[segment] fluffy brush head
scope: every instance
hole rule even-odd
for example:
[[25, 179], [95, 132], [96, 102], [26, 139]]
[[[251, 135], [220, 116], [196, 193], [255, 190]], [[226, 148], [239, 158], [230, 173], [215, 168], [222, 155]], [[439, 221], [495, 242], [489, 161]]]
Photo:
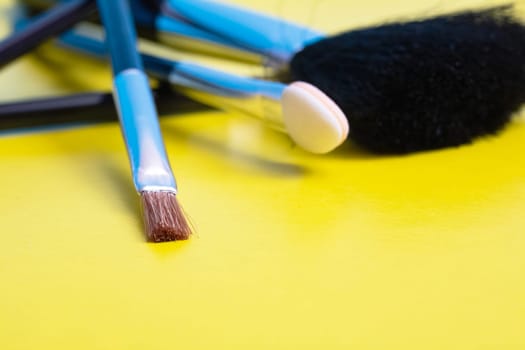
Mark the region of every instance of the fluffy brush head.
[[144, 191], [140, 193], [144, 215], [145, 228], [148, 240], [154, 242], [164, 242], [178, 240], [184, 240], [188, 239], [192, 232], [189, 224], [180, 205], [177, 200], [175, 192], [161, 191]]
[[289, 66], [292, 79], [305, 81], [317, 86], [339, 105], [349, 120], [351, 138], [358, 144], [372, 151], [383, 153], [404, 153], [464, 144], [479, 136], [494, 133], [501, 129], [525, 100], [525, 27], [513, 17], [510, 5], [482, 11], [441, 16], [420, 21], [390, 24], [347, 32], [307, 46], [293, 58]]

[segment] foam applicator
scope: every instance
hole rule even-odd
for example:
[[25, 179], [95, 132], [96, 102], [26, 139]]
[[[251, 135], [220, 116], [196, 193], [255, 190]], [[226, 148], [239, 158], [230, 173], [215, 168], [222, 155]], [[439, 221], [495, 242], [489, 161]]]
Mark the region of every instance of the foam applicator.
[[505, 125], [525, 100], [525, 27], [513, 14], [513, 6], [503, 6], [483, 10], [444, 15], [421, 20], [387, 24], [351, 31], [331, 37], [302, 26], [215, 1], [172, 0], [163, 2], [163, 10], [172, 14], [173, 18], [182, 18], [200, 28], [229, 39], [232, 44], [262, 54], [272, 61], [286, 65], [290, 79], [305, 81], [317, 87], [333, 99], [348, 118], [350, 129], [350, 138], [363, 147], [379, 153], [405, 153], [465, 144], [480, 136], [495, 133]]

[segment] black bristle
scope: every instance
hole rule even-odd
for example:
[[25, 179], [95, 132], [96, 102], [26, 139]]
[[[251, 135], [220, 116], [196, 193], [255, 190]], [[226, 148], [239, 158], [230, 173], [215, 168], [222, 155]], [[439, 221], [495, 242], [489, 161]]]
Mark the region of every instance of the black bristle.
[[396, 23], [352, 31], [325, 39], [306, 47], [291, 60], [290, 68], [293, 79], [308, 82], [320, 88], [338, 104], [347, 116], [350, 126], [350, 137], [358, 144], [372, 151], [382, 153], [405, 153], [465, 144], [482, 135], [492, 134], [500, 130], [525, 101], [525, 27], [512, 14], [511, 5], [475, 12], [466, 12], [405, 23]]

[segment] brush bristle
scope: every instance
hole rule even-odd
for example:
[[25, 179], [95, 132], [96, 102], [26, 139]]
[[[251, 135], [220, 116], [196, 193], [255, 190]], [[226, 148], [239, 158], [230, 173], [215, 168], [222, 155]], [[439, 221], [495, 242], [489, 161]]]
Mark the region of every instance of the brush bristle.
[[140, 193], [144, 215], [145, 228], [148, 240], [152, 242], [163, 242], [188, 239], [192, 232], [191, 228], [180, 205], [177, 200], [175, 192], [163, 191], [144, 191]]
[[525, 101], [525, 27], [512, 13], [512, 6], [503, 6], [485, 10], [446, 15], [418, 21], [390, 24], [355, 30], [325, 39], [306, 47], [293, 58], [289, 67], [293, 80], [302, 80], [318, 87], [336, 102], [349, 119], [351, 139], [365, 148], [379, 153], [403, 153], [465, 144], [482, 135], [493, 134], [501, 129]]

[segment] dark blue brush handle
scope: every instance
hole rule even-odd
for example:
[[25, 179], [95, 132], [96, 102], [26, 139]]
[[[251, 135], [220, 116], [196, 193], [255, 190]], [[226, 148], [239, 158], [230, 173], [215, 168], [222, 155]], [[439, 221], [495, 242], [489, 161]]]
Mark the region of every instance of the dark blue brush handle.
[[143, 70], [141, 61], [137, 52], [136, 32], [135, 30], [130, 7], [128, 1], [114, 0], [97, 0], [98, 7], [106, 33], [106, 42], [109, 47], [109, 51], [112, 53], [111, 58], [112, 65], [114, 72], [114, 76], [125, 70], [132, 68]]

